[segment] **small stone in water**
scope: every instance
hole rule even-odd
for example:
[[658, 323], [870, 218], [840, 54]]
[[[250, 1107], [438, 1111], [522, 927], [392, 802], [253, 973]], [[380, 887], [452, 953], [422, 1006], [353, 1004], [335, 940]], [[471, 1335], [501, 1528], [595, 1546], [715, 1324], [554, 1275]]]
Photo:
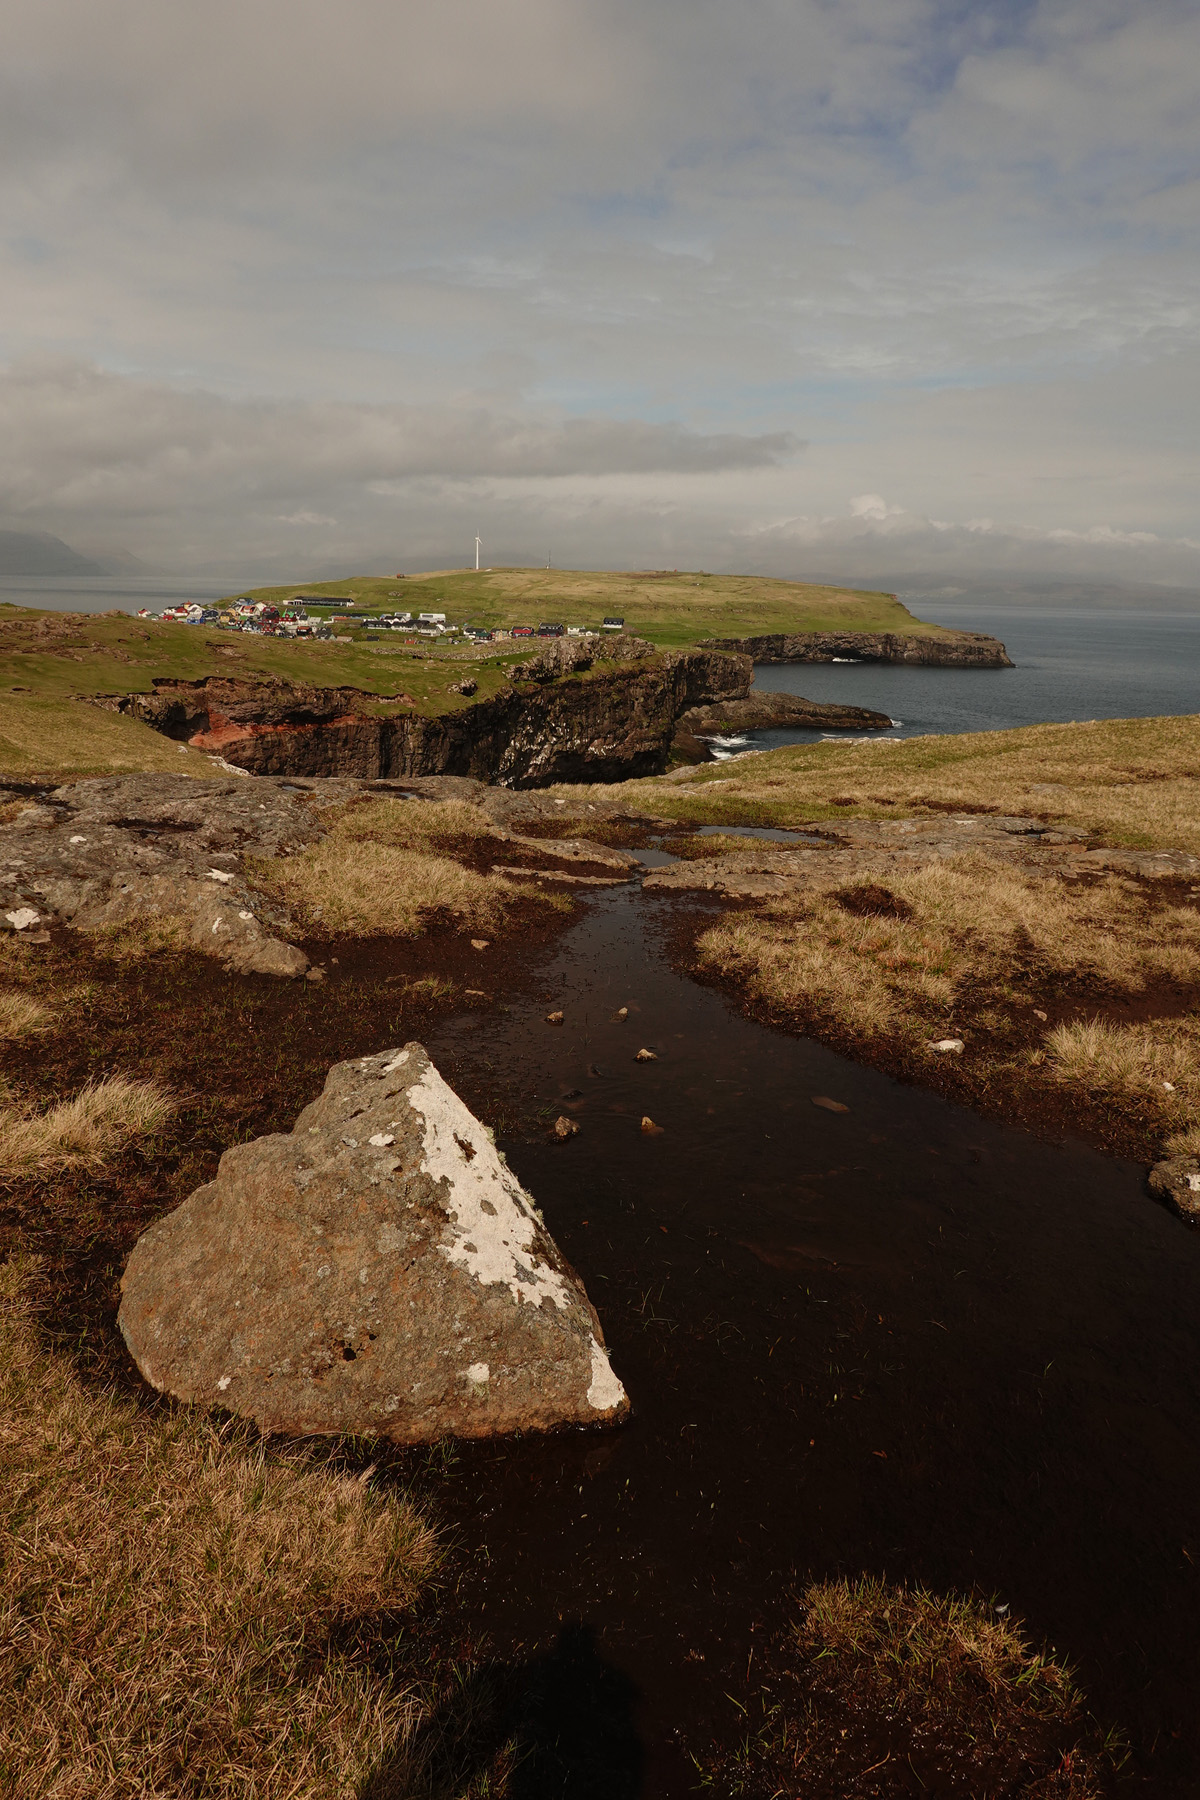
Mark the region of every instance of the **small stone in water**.
[[827, 1096], [822, 1095], [812, 1097], [812, 1105], [836, 1113], [846, 1113], [850, 1110], [848, 1106]]
[[636, 1053], [635, 1060], [639, 1062], [647, 1062], [657, 1060], [656, 1053], [648, 1049], [643, 1047]]
[[546, 1022], [553, 1025], [562, 1025], [564, 1020], [564, 1015], [563, 1011], [559, 1010], [546, 1015]]

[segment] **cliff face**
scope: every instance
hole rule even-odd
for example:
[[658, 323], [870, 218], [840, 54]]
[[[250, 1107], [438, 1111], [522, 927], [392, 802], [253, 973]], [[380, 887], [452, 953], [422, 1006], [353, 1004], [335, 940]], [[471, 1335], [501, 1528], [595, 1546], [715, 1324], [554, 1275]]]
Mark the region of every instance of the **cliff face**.
[[485, 701], [434, 718], [407, 711], [380, 717], [377, 697], [352, 689], [314, 688], [222, 678], [156, 682], [154, 693], [105, 698], [101, 702], [256, 775], [352, 776], [371, 779], [457, 774], [511, 787], [540, 787], [560, 781], [607, 782], [663, 772], [676, 720], [691, 707], [748, 692], [753, 669], [747, 657], [702, 651], [673, 653], [602, 665], [584, 677], [544, 683], [522, 682]]
[[840, 659], [958, 668], [1004, 668], [1013, 666], [1001, 641], [985, 634], [961, 631], [943, 635], [837, 632], [779, 634], [733, 639], [704, 641], [704, 648], [744, 654], [761, 663], [793, 663], [830, 662]]

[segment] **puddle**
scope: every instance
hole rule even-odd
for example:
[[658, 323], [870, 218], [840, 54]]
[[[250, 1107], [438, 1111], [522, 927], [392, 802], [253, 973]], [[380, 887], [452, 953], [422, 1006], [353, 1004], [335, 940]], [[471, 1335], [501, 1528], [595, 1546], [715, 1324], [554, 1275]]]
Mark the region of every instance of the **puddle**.
[[[1043, 1143], [743, 1018], [717, 994], [671, 973], [657, 939], [665, 905], [624, 889], [596, 900], [541, 970], [540, 991], [501, 1014], [460, 1017], [433, 1030], [429, 1048], [448, 1077], [484, 1119], [529, 1122], [500, 1141], [592, 1295], [636, 1416], [618, 1432], [463, 1446], [447, 1474], [424, 1477], [426, 1498], [463, 1545], [462, 1622], [520, 1667], [572, 1666], [579, 1644], [627, 1697], [639, 1772], [610, 1790], [663, 1800], [695, 1792], [696, 1772], [681, 1746], [736, 1740], [752, 1653], [788, 1613], [788, 1593], [809, 1578], [865, 1572], [998, 1598], [1077, 1666], [1094, 1713], [1156, 1752], [1139, 1794], [1194, 1794], [1200, 1775], [1198, 1606], [1200, 1454], [1200, 1240], [1146, 1198], [1142, 1169], [1075, 1144]], [[574, 1115], [581, 1132], [563, 1146], [534, 1130], [537, 1112]], [[566, 1013], [561, 1029], [544, 1026], [548, 1002]], [[815, 1095], [838, 1098], [847, 1114], [814, 1107]]]
[[795, 845], [823, 846], [829, 840], [817, 834], [782, 828], [735, 825], [731, 826], [711, 825], [698, 827], [695, 834], [702, 837], [711, 836], [743, 837], [749, 839], [770, 841]]

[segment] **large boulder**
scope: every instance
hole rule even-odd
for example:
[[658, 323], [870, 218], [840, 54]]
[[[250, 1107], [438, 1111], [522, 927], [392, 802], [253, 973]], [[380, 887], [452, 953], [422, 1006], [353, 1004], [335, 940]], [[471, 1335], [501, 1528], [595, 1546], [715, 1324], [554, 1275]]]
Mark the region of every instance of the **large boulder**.
[[221, 1405], [273, 1432], [377, 1434], [404, 1443], [619, 1421], [629, 1409], [625, 1391], [611, 1369], [598, 1319], [580, 1283], [484, 1128], [441, 1077], [422, 1045], [412, 1044], [333, 1066], [321, 1096], [300, 1114], [292, 1131], [232, 1147], [221, 1158], [216, 1178], [140, 1237], [123, 1277], [120, 1325], [137, 1364], [150, 1383], [188, 1401]]

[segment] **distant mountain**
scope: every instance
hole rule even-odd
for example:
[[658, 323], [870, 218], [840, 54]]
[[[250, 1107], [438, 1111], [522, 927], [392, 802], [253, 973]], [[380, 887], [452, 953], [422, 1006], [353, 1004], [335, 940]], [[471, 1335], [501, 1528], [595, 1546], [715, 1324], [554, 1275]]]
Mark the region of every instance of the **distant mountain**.
[[61, 539], [48, 533], [0, 529], [0, 577], [59, 576], [101, 576], [110, 573], [109, 567], [99, 561], [79, 554]]

